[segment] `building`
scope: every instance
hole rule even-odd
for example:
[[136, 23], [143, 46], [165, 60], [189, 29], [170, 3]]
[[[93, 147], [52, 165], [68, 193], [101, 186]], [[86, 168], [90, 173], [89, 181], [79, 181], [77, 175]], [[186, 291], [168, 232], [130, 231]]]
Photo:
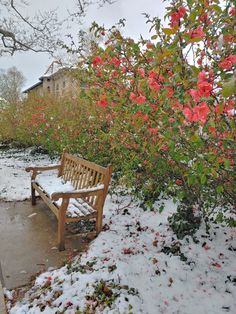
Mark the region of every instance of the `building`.
[[80, 87], [80, 85], [73, 75], [74, 69], [62, 66], [58, 61], [54, 61], [49, 67], [43, 76], [39, 77], [39, 82], [24, 90], [23, 93], [28, 95], [32, 93], [37, 93], [40, 95], [44, 95], [45, 93], [49, 93], [55, 96], [63, 96], [70, 93], [75, 94]]

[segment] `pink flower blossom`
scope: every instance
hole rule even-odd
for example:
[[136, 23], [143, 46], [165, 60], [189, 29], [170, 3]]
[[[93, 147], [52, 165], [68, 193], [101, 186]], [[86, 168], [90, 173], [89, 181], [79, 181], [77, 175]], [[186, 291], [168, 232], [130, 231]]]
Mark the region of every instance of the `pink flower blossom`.
[[191, 30], [189, 33], [189, 34], [192, 39], [197, 38], [203, 39], [205, 37], [205, 33], [203, 32], [203, 28], [202, 26], [198, 26], [195, 30]]
[[200, 100], [200, 98], [197, 90], [191, 89], [190, 90], [190, 94], [193, 98], [195, 102], [199, 102]]
[[92, 61], [92, 64], [95, 66], [102, 64], [103, 64], [103, 61], [101, 57], [99, 56], [95, 56]]
[[121, 62], [117, 57], [114, 57], [112, 58], [110, 63], [114, 65], [116, 67], [118, 67], [119, 66]]
[[148, 84], [151, 89], [155, 91], [159, 91], [161, 87], [160, 83], [159, 85], [158, 83], [155, 79], [151, 78], [149, 79], [148, 80]]
[[138, 74], [142, 77], [145, 77], [145, 70], [142, 68], [138, 68], [137, 70]]
[[99, 101], [98, 102], [98, 106], [104, 109], [108, 106], [108, 102], [107, 102], [106, 98], [104, 98]]
[[207, 106], [206, 102], [202, 102], [202, 103], [192, 108], [192, 111], [190, 108], [186, 107], [184, 108], [183, 113], [185, 117], [188, 122], [199, 122], [202, 124], [204, 124], [210, 111], [209, 107]]
[[225, 59], [221, 62], [220, 61], [219, 67], [226, 70], [230, 70], [236, 62], [236, 55], [231, 55]]
[[129, 98], [131, 101], [135, 101], [137, 96], [136, 97], [135, 93], [131, 92]]
[[142, 95], [141, 95], [137, 97], [136, 96], [136, 101], [138, 104], [142, 104], [146, 102], [146, 97]]
[[152, 135], [156, 135], [158, 132], [158, 127], [154, 127], [156, 128], [148, 128], [148, 130]]

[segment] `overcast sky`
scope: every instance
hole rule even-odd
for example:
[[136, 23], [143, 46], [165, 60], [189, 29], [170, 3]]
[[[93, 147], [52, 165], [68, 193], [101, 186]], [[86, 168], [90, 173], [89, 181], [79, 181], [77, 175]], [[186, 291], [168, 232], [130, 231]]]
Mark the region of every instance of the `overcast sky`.
[[[141, 33], [144, 38], [150, 38], [149, 30], [149, 26], [145, 24], [145, 19], [142, 15], [142, 13], [148, 13], [152, 16], [158, 16], [159, 18], [163, 18], [164, 12], [164, 3], [160, 0], [117, 0], [114, 4], [105, 6], [101, 8], [94, 6], [90, 7], [87, 14], [82, 27], [88, 28], [94, 20], [99, 24], [108, 27], [112, 26], [122, 18], [126, 18], [126, 25], [124, 34], [136, 39], [138, 39]], [[0, 57], [0, 69], [6, 69], [10, 67], [15, 66], [22, 71], [27, 80], [25, 86], [25, 88], [30, 86], [37, 82], [39, 77], [42, 76], [52, 61], [47, 54], [27, 52], [28, 53], [17, 53], [12, 57]], [[73, 9], [73, 4], [75, 0], [60, 1], [58, 0], [32, 0], [27, 2], [32, 6], [28, 8], [29, 12], [33, 12], [29, 10], [44, 10], [57, 8], [61, 17], [64, 17], [67, 9]], [[71, 31], [75, 34], [81, 26], [75, 25]]]

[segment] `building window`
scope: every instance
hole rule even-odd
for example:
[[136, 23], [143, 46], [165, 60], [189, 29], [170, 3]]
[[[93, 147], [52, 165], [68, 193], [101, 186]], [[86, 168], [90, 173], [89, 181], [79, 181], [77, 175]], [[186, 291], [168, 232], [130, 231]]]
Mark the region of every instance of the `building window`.
[[50, 93], [50, 86], [48, 86], [47, 89], [48, 93]]

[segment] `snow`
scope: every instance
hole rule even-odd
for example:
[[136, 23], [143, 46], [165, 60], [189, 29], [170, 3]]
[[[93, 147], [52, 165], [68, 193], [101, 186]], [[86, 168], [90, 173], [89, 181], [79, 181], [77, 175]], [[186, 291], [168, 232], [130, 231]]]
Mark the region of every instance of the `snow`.
[[[68, 314], [81, 313], [135, 313], [143, 313], [152, 314], [165, 313], [169, 314], [176, 313], [184, 314], [195, 313], [235, 313], [236, 303], [236, 270], [235, 255], [236, 243], [235, 238], [236, 230], [223, 225], [218, 225], [211, 223], [210, 236], [206, 234], [204, 223], [196, 234], [197, 244], [190, 237], [186, 237], [182, 240], [177, 240], [168, 224], [167, 217], [176, 211], [176, 205], [170, 200], [163, 200], [165, 210], [161, 213], [157, 211], [143, 211], [137, 202], [131, 200], [129, 196], [121, 197], [112, 195], [107, 197], [104, 210], [104, 222], [105, 228], [91, 244], [89, 250], [60, 269], [48, 271], [37, 277], [34, 285], [20, 301], [13, 305], [10, 297], [8, 302], [9, 314], [33, 314], [40, 313], [53, 314], [61, 312]], [[12, 167], [18, 162], [18, 170], [26, 166], [25, 154], [15, 158], [1, 157], [1, 166], [7, 176], [13, 173]], [[16, 199], [23, 199], [28, 197], [28, 190], [21, 187], [13, 179], [15, 190], [9, 184], [7, 193], [1, 192], [10, 199], [12, 195]], [[167, 253], [166, 249], [176, 246], [187, 260], [182, 261], [179, 254]], [[114, 293], [118, 293], [109, 306], [105, 304]], [[29, 181], [27, 173], [21, 173], [21, 181]], [[106, 302], [100, 298], [104, 291]], [[35, 159], [28, 156], [28, 164]], [[156, 203], [156, 209], [161, 204]]]
[[11, 201], [21, 201], [29, 198], [31, 193], [30, 190], [30, 174], [25, 172], [25, 168], [29, 166], [33, 166], [36, 162], [38, 166], [43, 166], [54, 163], [53, 162], [48, 155], [43, 155], [39, 154], [31, 155], [32, 149], [26, 149], [28, 150], [20, 149], [10, 149], [12, 150], [0, 151], [0, 171], [1, 175], [0, 182], [0, 200]]
[[47, 171], [38, 175], [35, 180], [46, 192], [50, 197], [51, 197], [53, 193], [67, 192], [71, 192], [75, 191], [74, 187], [73, 186], [69, 181], [67, 182], [64, 181], [60, 178], [62, 177], [57, 177], [57, 172], [59, 171]]

